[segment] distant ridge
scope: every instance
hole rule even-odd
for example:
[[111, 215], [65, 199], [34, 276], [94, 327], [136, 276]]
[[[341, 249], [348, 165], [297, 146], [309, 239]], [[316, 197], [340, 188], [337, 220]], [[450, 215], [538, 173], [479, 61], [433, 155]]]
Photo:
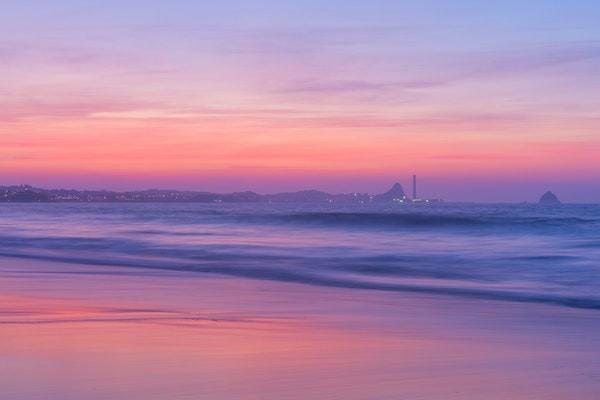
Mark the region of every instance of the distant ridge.
[[332, 194], [316, 190], [308, 190], [264, 195], [249, 191], [223, 194], [197, 191], [162, 190], [156, 189], [120, 192], [115, 191], [91, 190], [43, 189], [27, 185], [11, 186], [0, 186], [0, 202], [160, 202], [171, 203], [175, 202], [222, 203], [260, 202], [271, 203], [358, 203], [381, 202], [407, 202], [404, 190], [400, 183], [395, 183], [387, 192], [375, 195], [367, 193], [354, 193]]

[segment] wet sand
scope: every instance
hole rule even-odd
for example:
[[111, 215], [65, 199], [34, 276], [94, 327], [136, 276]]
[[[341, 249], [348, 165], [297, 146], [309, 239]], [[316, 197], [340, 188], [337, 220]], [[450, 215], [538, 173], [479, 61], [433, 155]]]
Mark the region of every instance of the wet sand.
[[122, 399], [172, 400], [187, 399], [488, 399], [580, 399], [597, 399], [600, 388], [600, 312], [559, 306], [462, 299], [439, 296], [422, 296], [363, 290], [327, 288], [179, 272], [41, 262], [0, 257], [0, 385], [3, 399], [19, 400]]

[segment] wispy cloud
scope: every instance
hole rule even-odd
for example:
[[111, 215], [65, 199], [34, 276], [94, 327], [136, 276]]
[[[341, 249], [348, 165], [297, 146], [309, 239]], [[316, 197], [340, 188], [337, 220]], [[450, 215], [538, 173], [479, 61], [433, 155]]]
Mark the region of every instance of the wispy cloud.
[[444, 127], [457, 127], [476, 126], [482, 128], [492, 126], [519, 123], [528, 121], [532, 118], [526, 114], [514, 113], [439, 113], [435, 114], [425, 114], [401, 117], [394, 117], [379, 115], [368, 114], [362, 115], [358, 114], [352, 115], [336, 115], [317, 117], [310, 117], [302, 118], [303, 123], [310, 126], [319, 127], [360, 128], [407, 128]]
[[340, 80], [318, 81], [315, 80], [299, 82], [281, 90], [280, 93], [320, 93], [327, 94], [357, 92], [381, 92], [399, 90], [403, 90], [427, 88], [437, 86], [444, 83], [442, 81], [430, 80], [419, 80], [399, 82], [383, 82], [367, 81], [345, 80]]
[[68, 97], [63, 98], [59, 96], [53, 99], [49, 97], [36, 99], [24, 99], [0, 101], [0, 121], [5, 122], [15, 122], [28, 119], [47, 118], [84, 118], [93, 115], [94, 113], [127, 112], [150, 106], [153, 103], [147, 103], [123, 99], [96, 97], [92, 95], [87, 96], [81, 95], [80, 96]]
[[462, 52], [432, 53], [431, 67], [420, 71], [400, 70], [400, 73], [415, 76], [406, 80], [396, 80], [392, 74], [383, 79], [348, 80], [328, 78], [297, 81], [290, 82], [287, 87], [276, 91], [280, 93], [291, 94], [332, 94], [391, 92], [434, 88], [467, 80], [480, 80], [493, 82], [493, 79], [513, 77], [538, 71], [543, 69], [588, 61], [593, 62], [600, 61], [600, 42], [591, 41], [560, 44], [543, 44], [523, 47], [519, 49]]
[[556, 44], [541, 44], [512, 50], [479, 52], [464, 54], [464, 60], [468, 60], [468, 62], [461, 61], [461, 67], [465, 69], [464, 77], [476, 77], [503, 76], [528, 72], [585, 61], [600, 61], [600, 41], [585, 41]]

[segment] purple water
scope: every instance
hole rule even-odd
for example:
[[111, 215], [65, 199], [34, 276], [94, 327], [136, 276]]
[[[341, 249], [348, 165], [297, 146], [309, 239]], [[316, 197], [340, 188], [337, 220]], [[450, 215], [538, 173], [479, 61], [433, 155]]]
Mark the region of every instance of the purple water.
[[485, 300], [546, 303], [577, 308], [600, 309], [600, 205], [564, 205], [560, 206], [447, 204], [415, 206], [395, 205], [237, 204], [4, 204], [0, 209], [0, 255], [4, 256], [90, 265], [103, 265], [192, 272], [198, 274], [217, 274], [264, 280], [291, 282], [315, 286], [402, 292], [414, 292], [466, 298], [472, 301]]

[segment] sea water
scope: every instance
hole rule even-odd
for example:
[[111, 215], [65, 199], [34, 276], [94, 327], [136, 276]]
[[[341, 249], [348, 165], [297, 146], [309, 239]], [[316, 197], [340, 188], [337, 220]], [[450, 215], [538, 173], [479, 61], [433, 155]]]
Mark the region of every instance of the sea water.
[[600, 309], [600, 205], [574, 205], [544, 206], [528, 204], [351, 204], [277, 204], [257, 203], [235, 204], [165, 203], [17, 203], [0, 205], [0, 256], [93, 265], [179, 271], [296, 283], [313, 286], [418, 293], [466, 298], [473, 301], [488, 300], [542, 303], [566, 307]]

